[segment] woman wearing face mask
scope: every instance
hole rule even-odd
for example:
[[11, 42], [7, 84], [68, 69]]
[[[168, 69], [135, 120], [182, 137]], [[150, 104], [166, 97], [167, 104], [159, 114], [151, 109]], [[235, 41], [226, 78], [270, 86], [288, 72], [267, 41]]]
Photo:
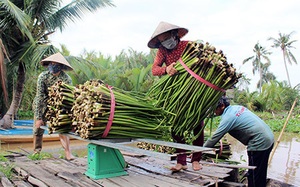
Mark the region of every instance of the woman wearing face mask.
[[[157, 27], [148, 43], [148, 48], [158, 48], [154, 62], [152, 68], [152, 75], [157, 76], [167, 75], [171, 76], [176, 75], [177, 71], [174, 66], [184, 50], [188, 43], [188, 41], [183, 41], [179, 40], [189, 31], [185, 28], [181, 27], [165, 22], [161, 22]], [[187, 154], [179, 154], [177, 157], [177, 162], [176, 166], [170, 168], [173, 171], [178, 171], [187, 169], [187, 160], [186, 162]], [[193, 170], [197, 171], [203, 167], [199, 163], [202, 155], [199, 151], [198, 153], [193, 153], [191, 161]], [[198, 137], [194, 140], [193, 145], [202, 146], [204, 142], [204, 135], [203, 130]], [[176, 135], [173, 131], [172, 136], [174, 140], [178, 143], [185, 143], [184, 137]], [[203, 122], [194, 130], [194, 134], [198, 134], [202, 130]], [[185, 150], [177, 149], [176, 153], [185, 152]]]
[[[48, 67], [48, 71], [44, 71], [38, 76], [37, 85], [37, 90], [35, 98], [33, 103], [34, 115], [34, 125], [33, 134], [34, 142], [33, 140], [34, 148], [34, 152], [38, 154], [42, 149], [42, 143], [43, 139], [44, 129], [40, 128], [41, 126], [46, 125], [46, 121], [45, 116], [47, 106], [48, 94], [48, 88], [55, 84], [57, 81], [62, 81], [68, 84], [73, 84], [70, 76], [63, 71], [67, 71], [74, 70], [64, 57], [60, 53], [56, 53], [41, 61], [41, 64]], [[68, 160], [73, 160], [74, 158], [70, 150], [70, 145], [69, 147], [70, 142], [69, 137], [61, 134], [59, 134], [60, 141], [65, 151], [65, 158]]]

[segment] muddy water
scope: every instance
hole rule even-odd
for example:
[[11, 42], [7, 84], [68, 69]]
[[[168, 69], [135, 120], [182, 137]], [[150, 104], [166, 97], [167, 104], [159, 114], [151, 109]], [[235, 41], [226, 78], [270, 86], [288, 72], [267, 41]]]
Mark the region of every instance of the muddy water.
[[[284, 133], [275, 152], [269, 165], [268, 172], [268, 177], [282, 181], [296, 186], [300, 186], [300, 134]], [[230, 159], [246, 164], [248, 163], [247, 151], [245, 146], [230, 136], [226, 136], [232, 145], [232, 155]], [[32, 143], [24, 143], [22, 144], [0, 144], [0, 152], [7, 150], [13, 150], [24, 153], [27, 152], [32, 153]], [[87, 155], [87, 142], [78, 140], [71, 140], [71, 148], [73, 153], [77, 156], [81, 157]], [[57, 157], [63, 154], [63, 150], [62, 149], [59, 140], [54, 142], [43, 142], [43, 151], [56, 154]], [[277, 141], [279, 134], [275, 134], [275, 141]]]
[[[0, 144], [0, 153], [8, 150], [11, 151], [19, 152], [25, 154], [34, 152], [33, 151], [33, 146], [32, 142], [28, 142], [30, 143], [22, 143]], [[71, 140], [70, 146], [72, 151], [76, 156], [81, 156], [79, 157], [86, 156], [87, 154], [87, 149], [86, 151], [87, 145], [88, 143], [85, 141], [75, 140]], [[59, 141], [45, 141], [47, 142], [43, 142], [43, 152], [48, 152], [52, 154], [58, 154], [58, 156], [63, 153], [63, 150], [61, 145]]]
[[[283, 135], [279, 141], [278, 147], [276, 149], [274, 153], [271, 161], [268, 168], [268, 178], [276, 179], [296, 186], [300, 186], [300, 134], [290, 133], [283, 133]], [[228, 140], [231, 141], [233, 154], [230, 159], [232, 160], [239, 161], [243, 163], [248, 163], [247, 151], [245, 146], [228, 135]], [[278, 141], [279, 132], [278, 134], [275, 134], [275, 141]]]

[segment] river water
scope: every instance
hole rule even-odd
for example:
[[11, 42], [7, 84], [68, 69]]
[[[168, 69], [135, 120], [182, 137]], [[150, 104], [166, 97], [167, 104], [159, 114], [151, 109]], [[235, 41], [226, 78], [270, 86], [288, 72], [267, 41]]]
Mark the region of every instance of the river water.
[[[279, 133], [275, 133], [275, 142], [279, 142], [279, 143], [273, 155], [268, 168], [268, 178], [274, 179], [296, 186], [300, 186], [300, 134], [290, 133], [284, 133], [279, 141], [278, 140]], [[247, 151], [245, 146], [230, 136], [228, 136], [228, 139], [231, 144], [232, 152], [231, 160], [239, 161], [243, 163], [248, 163]]]
[[[300, 186], [300, 134], [290, 133], [284, 133], [280, 140], [277, 148], [274, 153], [268, 169], [268, 178], [276, 179], [276, 180], [297, 186]], [[247, 164], [248, 162], [246, 147], [235, 139], [230, 136], [226, 136], [231, 144], [232, 154], [230, 160], [238, 161], [243, 164]], [[71, 140], [71, 148], [73, 153], [77, 156], [81, 157], [86, 156], [87, 152], [86, 147], [88, 143], [85, 141]], [[0, 144], [0, 152], [6, 150], [15, 150], [20, 151], [20, 149], [24, 151], [32, 152], [32, 143], [27, 143], [25, 144], [12, 144], [8, 145], [4, 144]], [[43, 146], [43, 150], [52, 153], [56, 153], [57, 149], [61, 149], [61, 144], [57, 141], [55, 142], [44, 142]], [[275, 141], [277, 141], [279, 133], [275, 135]], [[62, 149], [59, 154], [63, 154]]]

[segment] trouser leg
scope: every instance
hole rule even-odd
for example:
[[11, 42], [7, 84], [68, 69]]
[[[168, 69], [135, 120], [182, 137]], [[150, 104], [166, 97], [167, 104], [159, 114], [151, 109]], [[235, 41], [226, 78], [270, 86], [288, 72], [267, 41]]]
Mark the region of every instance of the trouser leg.
[[33, 135], [33, 148], [35, 152], [40, 152], [42, 150], [42, 146], [43, 140], [44, 129], [38, 128], [35, 127], [35, 122], [34, 120]]
[[266, 186], [267, 178], [267, 172], [269, 156], [271, 151], [273, 147], [273, 144], [270, 148], [264, 151], [248, 151], [249, 166], [256, 166], [256, 168], [252, 170], [249, 169], [248, 174], [248, 187], [264, 187]]
[[42, 149], [43, 135], [34, 135], [33, 137], [33, 141], [34, 151], [36, 152], [40, 152]]
[[[186, 153], [182, 153], [184, 154], [178, 154], [177, 158], [177, 162], [178, 164], [187, 165], [187, 161], [186, 160], [187, 156]], [[176, 134], [173, 130], [172, 132], [172, 136], [174, 140], [176, 143], [180, 143], [185, 144], [185, 141], [183, 136], [177, 135]], [[176, 149], [175, 153], [179, 153], [186, 152], [186, 150], [180, 149]]]
[[[204, 128], [204, 124], [202, 121], [199, 126], [194, 129], [194, 135], [197, 136], [199, 136], [193, 141], [193, 145], [199, 146], [203, 146], [204, 142], [204, 131], [203, 126]], [[193, 153], [192, 156], [191, 162], [197, 161], [199, 162], [201, 160], [202, 156], [202, 152], [195, 152], [197, 153]]]

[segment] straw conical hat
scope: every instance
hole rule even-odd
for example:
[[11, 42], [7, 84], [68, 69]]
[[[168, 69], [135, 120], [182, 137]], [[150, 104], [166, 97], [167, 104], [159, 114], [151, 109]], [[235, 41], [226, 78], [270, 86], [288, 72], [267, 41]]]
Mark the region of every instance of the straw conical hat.
[[188, 33], [188, 29], [181, 27], [165, 22], [160, 22], [156, 29], [151, 37], [150, 41], [148, 43], [148, 47], [151, 48], [158, 48], [160, 44], [160, 42], [157, 38], [157, 36], [166, 32], [173, 30], [178, 30], [178, 37], [181, 38], [186, 34]]
[[54, 54], [44, 59], [40, 62], [43, 66], [48, 66], [49, 64], [49, 62], [54, 62], [59, 63], [64, 65], [64, 68], [63, 69], [67, 71], [70, 71], [74, 69], [71, 66], [61, 53], [57, 53], [55, 54]]

